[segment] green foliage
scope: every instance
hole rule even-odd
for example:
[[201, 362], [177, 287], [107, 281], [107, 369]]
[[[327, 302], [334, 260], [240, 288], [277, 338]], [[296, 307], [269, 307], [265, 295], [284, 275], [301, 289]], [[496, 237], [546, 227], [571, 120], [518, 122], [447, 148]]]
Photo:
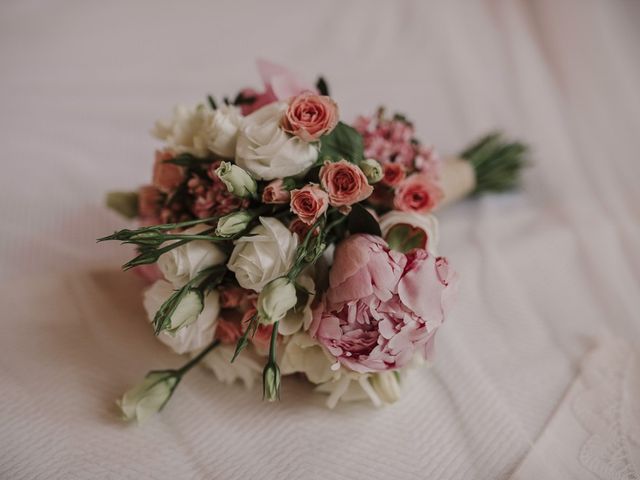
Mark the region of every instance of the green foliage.
[[354, 204], [347, 218], [347, 228], [351, 234], [362, 233], [380, 236], [382, 235], [379, 224], [369, 211], [364, 208], [361, 204]]
[[334, 130], [320, 139], [320, 149], [317, 163], [322, 164], [326, 160], [334, 162], [344, 159], [352, 163], [357, 164], [364, 159], [364, 149], [362, 136], [352, 127], [342, 122], [338, 123]]
[[107, 207], [113, 210], [126, 218], [132, 219], [138, 216], [138, 192], [131, 192], [115, 191], [107, 193], [106, 202]]

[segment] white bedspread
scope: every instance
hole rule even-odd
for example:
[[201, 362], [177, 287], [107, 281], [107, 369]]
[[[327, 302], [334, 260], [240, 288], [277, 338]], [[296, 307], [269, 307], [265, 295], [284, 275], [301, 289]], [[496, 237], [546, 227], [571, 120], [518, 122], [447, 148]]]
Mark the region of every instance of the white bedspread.
[[[639, 478], [638, 384], [633, 382], [640, 329], [640, 2], [570, 0], [458, 2], [291, 1], [287, 2], [131, 2], [15, 1], [0, 4], [0, 323], [0, 479], [158, 478], [442, 479]], [[113, 399], [150, 370], [181, 363], [154, 340], [143, 318], [138, 278], [116, 271], [132, 252], [115, 244], [96, 245], [94, 239], [126, 225], [102, 205], [105, 190], [133, 188], [149, 179], [155, 141], [146, 135], [154, 120], [168, 115], [174, 102], [198, 102], [208, 93], [233, 95], [240, 86], [260, 85], [253, 61], [259, 56], [293, 67], [311, 78], [323, 73], [348, 120], [383, 103], [414, 118], [420, 139], [436, 144], [443, 154], [455, 153], [475, 137], [497, 127], [531, 144], [535, 155], [522, 192], [466, 202], [441, 212], [442, 250], [457, 267], [463, 279], [458, 305], [439, 335], [436, 367], [417, 373], [400, 403], [385, 409], [353, 404], [330, 411], [301, 384], [286, 382], [281, 404], [262, 404], [259, 392], [224, 386], [200, 369], [187, 377], [166, 409], [142, 427], [125, 427], [115, 418]], [[573, 408], [589, 388], [598, 393], [588, 409]], [[619, 410], [627, 419], [620, 428]], [[606, 369], [608, 378], [592, 373]]]

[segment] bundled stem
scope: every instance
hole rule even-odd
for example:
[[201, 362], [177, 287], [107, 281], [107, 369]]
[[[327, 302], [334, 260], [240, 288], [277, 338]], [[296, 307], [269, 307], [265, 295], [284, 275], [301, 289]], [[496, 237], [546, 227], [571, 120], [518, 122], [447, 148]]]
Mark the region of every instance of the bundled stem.
[[518, 187], [522, 170], [528, 163], [526, 158], [529, 150], [525, 144], [518, 142], [508, 142], [498, 131], [483, 137], [463, 151], [460, 156], [469, 161], [475, 170], [476, 184], [472, 194], [479, 194], [485, 192], [503, 192]]

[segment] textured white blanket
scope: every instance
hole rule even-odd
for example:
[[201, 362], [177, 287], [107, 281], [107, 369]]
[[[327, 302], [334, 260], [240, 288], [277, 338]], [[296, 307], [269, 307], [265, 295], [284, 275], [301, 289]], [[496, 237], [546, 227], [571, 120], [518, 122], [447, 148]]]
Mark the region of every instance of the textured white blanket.
[[[0, 479], [158, 478], [449, 479], [556, 478], [540, 472], [567, 472], [557, 478], [616, 478], [580, 456], [593, 432], [562, 431], [562, 454], [546, 455], [562, 425], [594, 425], [563, 421], [584, 360], [605, 334], [621, 337], [633, 348], [640, 338], [640, 160], [640, 28], [639, 2], [571, 0], [455, 2], [314, 1], [246, 2], [87, 2], [4, 1], [0, 7], [0, 385]], [[287, 381], [280, 405], [262, 404], [259, 393], [222, 385], [200, 369], [187, 377], [164, 412], [140, 428], [124, 426], [114, 417], [113, 399], [151, 369], [181, 363], [150, 335], [140, 303], [141, 282], [116, 270], [132, 252], [114, 244], [97, 246], [94, 239], [125, 225], [101, 206], [106, 189], [131, 188], [148, 181], [155, 143], [147, 134], [155, 118], [167, 117], [174, 102], [198, 102], [207, 93], [234, 94], [238, 87], [260, 83], [252, 61], [258, 56], [288, 65], [312, 77], [324, 73], [348, 121], [383, 103], [414, 118], [421, 140], [435, 143], [443, 154], [455, 153], [480, 134], [497, 127], [532, 144], [535, 158], [522, 192], [466, 202], [441, 212], [442, 248], [463, 277], [458, 305], [439, 335], [435, 368], [417, 373], [401, 401], [387, 410], [352, 404], [330, 411], [303, 385]], [[621, 452], [630, 469], [624, 478], [638, 478], [637, 448]], [[625, 438], [638, 439], [637, 422], [634, 426]]]

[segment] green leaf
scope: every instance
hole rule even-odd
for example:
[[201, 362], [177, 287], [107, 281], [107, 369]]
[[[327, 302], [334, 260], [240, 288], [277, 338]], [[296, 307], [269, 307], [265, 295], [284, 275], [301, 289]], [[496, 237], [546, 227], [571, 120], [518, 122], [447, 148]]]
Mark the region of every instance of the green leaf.
[[116, 191], [114, 192], [108, 192], [106, 199], [106, 206], [127, 218], [135, 218], [138, 214], [138, 192], [128, 192]]
[[334, 130], [320, 139], [320, 149], [317, 163], [322, 164], [326, 160], [334, 162], [344, 159], [352, 163], [358, 163], [364, 159], [364, 150], [362, 137], [353, 127], [349, 126], [342, 122], [338, 122]]
[[164, 161], [168, 163], [174, 164], [179, 166], [190, 167], [199, 166], [203, 164], [208, 164], [213, 162], [215, 160], [212, 158], [200, 158], [188, 153], [182, 153], [173, 158]]
[[381, 236], [381, 232], [379, 224], [375, 218], [360, 204], [353, 204], [347, 219], [347, 228], [351, 234], [362, 233], [369, 234], [377, 236]]
[[416, 248], [426, 248], [427, 242], [427, 235], [423, 230], [407, 224], [396, 224], [390, 229], [385, 238], [391, 249], [397, 251], [404, 253], [408, 252]]

